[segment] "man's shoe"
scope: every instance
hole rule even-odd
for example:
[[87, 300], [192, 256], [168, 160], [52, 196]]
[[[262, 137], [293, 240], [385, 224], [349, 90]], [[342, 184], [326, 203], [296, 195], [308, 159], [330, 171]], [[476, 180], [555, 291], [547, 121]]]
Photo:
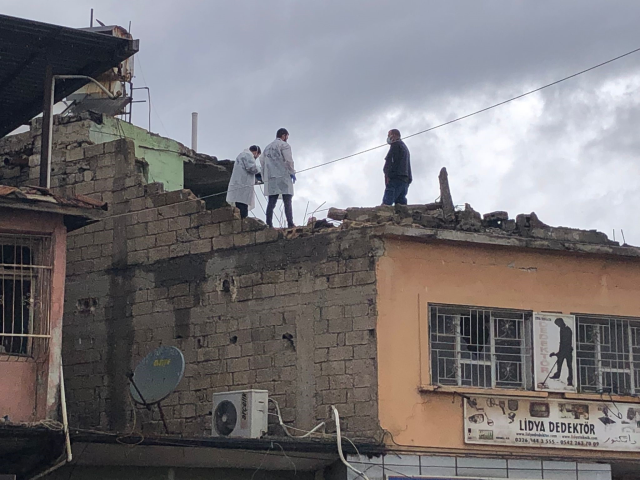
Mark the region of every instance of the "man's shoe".
[[561, 379], [560, 378], [560, 375], [554, 375], [550, 377], [550, 379], [557, 380]]

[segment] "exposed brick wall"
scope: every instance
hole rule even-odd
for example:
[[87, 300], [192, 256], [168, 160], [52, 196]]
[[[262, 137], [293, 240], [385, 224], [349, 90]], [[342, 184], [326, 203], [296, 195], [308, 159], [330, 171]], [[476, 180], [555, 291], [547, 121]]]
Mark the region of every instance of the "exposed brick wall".
[[[131, 426], [131, 412], [126, 375], [142, 357], [160, 345], [174, 345], [182, 350], [187, 361], [185, 377], [177, 391], [163, 403], [171, 431], [188, 435], [209, 435], [212, 392], [263, 387], [281, 404], [284, 421], [298, 428], [309, 428], [330, 417], [329, 405], [338, 405], [346, 434], [358, 439], [377, 436], [376, 309], [375, 265], [383, 244], [366, 229], [328, 229], [315, 232], [305, 229], [288, 237], [254, 219], [241, 220], [234, 208], [209, 210], [188, 191], [163, 192], [159, 184], [146, 185], [131, 142], [121, 139], [107, 144], [83, 146], [76, 143], [54, 158], [52, 182], [57, 192], [68, 195], [81, 193], [109, 202], [113, 217], [72, 233], [69, 238], [63, 353], [71, 426], [121, 431]], [[158, 415], [137, 409], [145, 432], [162, 432]], [[33, 168], [26, 170], [27, 177], [34, 177]]]
[[[6, 136], [0, 140], [0, 160], [2, 167], [0, 171], [0, 184], [13, 186], [26, 185], [38, 185], [41, 141], [41, 118], [37, 118], [32, 121], [30, 131], [15, 135]], [[68, 177], [64, 171], [66, 159], [74, 160], [74, 156], [84, 155], [84, 151], [80, 148], [94, 144], [90, 139], [90, 129], [100, 117], [87, 113], [78, 116], [70, 117], [54, 117], [52, 149], [52, 176], [51, 183], [52, 187], [64, 186], [67, 182], [76, 183], [84, 182], [82, 178]], [[79, 171], [80, 176], [84, 175], [88, 178], [91, 172], [87, 171]]]

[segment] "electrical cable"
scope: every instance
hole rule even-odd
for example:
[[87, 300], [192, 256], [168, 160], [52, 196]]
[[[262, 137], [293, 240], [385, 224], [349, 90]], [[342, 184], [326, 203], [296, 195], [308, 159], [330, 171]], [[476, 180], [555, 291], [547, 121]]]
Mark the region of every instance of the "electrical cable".
[[[144, 442], [145, 438], [144, 434], [140, 431], [141, 432], [136, 432], [137, 422], [137, 408], [132, 399], [131, 395], [128, 395], [129, 402], [132, 409], [132, 419], [133, 423], [131, 427], [129, 432], [123, 435], [116, 438], [116, 442], [123, 445], [136, 446], [141, 444]], [[136, 436], [133, 434], [137, 434], [140, 438], [136, 442], [130, 443], [123, 440]]]
[[365, 473], [358, 470], [349, 463], [345, 458], [342, 449], [342, 443], [339, 413], [336, 407], [333, 404], [331, 407], [336, 426], [336, 430], [337, 444], [338, 452], [340, 459], [345, 466], [352, 471], [366, 480], [369, 480]]
[[272, 402], [276, 406], [277, 417], [279, 421], [279, 425], [280, 425], [287, 436], [291, 438], [306, 438], [313, 434], [321, 427], [325, 426], [325, 422], [322, 422], [314, 427], [314, 428], [303, 435], [299, 436], [294, 436], [289, 432], [289, 428], [293, 430], [306, 431], [292, 427], [289, 427], [285, 425], [282, 419], [280, 408], [278, 403], [275, 399], [269, 398], [268, 400]]
[[[470, 117], [479, 114], [540, 91], [593, 70], [640, 51], [640, 47], [633, 50], [601, 63], [545, 85], [500, 102], [465, 115], [443, 123], [403, 137], [403, 140], [417, 136], [454, 123]], [[311, 170], [323, 166], [343, 160], [387, 146], [387, 144], [383, 144], [378, 146], [340, 158], [313, 166], [296, 172], [296, 174]]]
[[[540, 91], [601, 67], [640, 51], [640, 47], [583, 70], [542, 86], [473, 112], [409, 135], [402, 138], [406, 140], [460, 121], [495, 108]], [[386, 143], [326, 162], [322, 163], [297, 171], [295, 175], [351, 158], [388, 146]], [[202, 200], [212, 197], [222, 195], [235, 190], [228, 190], [192, 199], [185, 200], [171, 205], [197, 200]], [[105, 218], [115, 218], [121, 216], [130, 215], [136, 212], [128, 212], [122, 214], [111, 216]], [[162, 207], [153, 207], [154, 210]], [[286, 178], [284, 176], [275, 178]]]

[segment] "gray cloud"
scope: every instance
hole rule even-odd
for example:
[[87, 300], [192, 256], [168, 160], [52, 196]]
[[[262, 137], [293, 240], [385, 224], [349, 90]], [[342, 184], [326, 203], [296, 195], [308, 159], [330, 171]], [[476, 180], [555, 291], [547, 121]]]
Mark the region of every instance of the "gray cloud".
[[[640, 5], [634, 1], [605, 2], [589, 0], [523, 2], [336, 0], [310, 1], [279, 0], [184, 2], [159, 1], [103, 2], [95, 13], [103, 22], [127, 25], [130, 19], [134, 35], [142, 40], [136, 82], [151, 85], [155, 108], [164, 125], [153, 115], [154, 130], [189, 143], [191, 110], [200, 112], [200, 150], [231, 159], [249, 143], [267, 144], [281, 125], [290, 129], [295, 162], [303, 168], [382, 143], [389, 128], [396, 127], [409, 134], [520, 93], [637, 47], [637, 27]], [[436, 173], [442, 165], [449, 168], [455, 203], [469, 203], [481, 210], [536, 211], [545, 222], [588, 228], [624, 228], [628, 241], [640, 242], [640, 227], [635, 226], [638, 185], [638, 137], [634, 131], [640, 112], [633, 94], [640, 78], [640, 53], [515, 103], [409, 140], [416, 176], [409, 195], [411, 202], [431, 202], [438, 194]], [[382, 193], [382, 150], [299, 175], [295, 207], [299, 222], [308, 200], [312, 209], [323, 201], [337, 206], [379, 204]], [[49, 2], [0, 2], [5, 13], [78, 27], [88, 23], [89, 11], [81, 1], [66, 1], [64, 9]], [[144, 107], [138, 107], [134, 121], [146, 125]]]

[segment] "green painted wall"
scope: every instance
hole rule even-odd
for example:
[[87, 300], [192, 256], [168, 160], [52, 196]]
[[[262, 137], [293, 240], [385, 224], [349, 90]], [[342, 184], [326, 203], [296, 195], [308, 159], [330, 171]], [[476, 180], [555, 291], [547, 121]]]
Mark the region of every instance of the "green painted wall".
[[145, 159], [148, 164], [148, 182], [163, 182], [165, 191], [184, 189], [184, 178], [183, 157], [179, 154], [181, 146], [177, 141], [153, 134], [144, 129], [112, 117], [104, 116], [102, 125], [93, 124], [90, 130], [90, 140], [96, 144], [109, 142], [124, 136], [134, 141], [136, 149], [136, 157]]

